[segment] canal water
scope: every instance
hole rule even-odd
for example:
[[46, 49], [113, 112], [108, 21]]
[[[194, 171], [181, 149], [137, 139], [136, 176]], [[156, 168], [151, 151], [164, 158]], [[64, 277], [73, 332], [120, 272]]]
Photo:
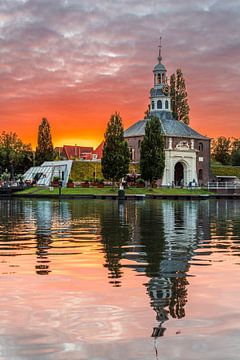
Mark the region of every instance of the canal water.
[[212, 359], [225, 360], [240, 359], [240, 202], [231, 200], [175, 201], [151, 200], [121, 203], [105, 200], [71, 200], [67, 201], [31, 200], [3, 200], [0, 204], [0, 360], [52, 359], [57, 360], [138, 360]]

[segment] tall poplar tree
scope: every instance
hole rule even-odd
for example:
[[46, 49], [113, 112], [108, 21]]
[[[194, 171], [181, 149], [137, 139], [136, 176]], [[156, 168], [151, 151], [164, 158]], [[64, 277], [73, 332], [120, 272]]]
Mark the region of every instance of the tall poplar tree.
[[188, 104], [188, 101], [185, 80], [182, 73], [181, 69], [177, 69], [176, 71], [176, 75], [172, 73], [170, 80], [170, 87], [171, 103], [173, 115], [177, 120], [182, 121], [188, 125], [189, 123], [189, 114], [190, 108]]
[[45, 161], [50, 161], [54, 160], [54, 152], [51, 133], [50, 125], [47, 119], [43, 118], [38, 130], [38, 141], [36, 149], [35, 159], [36, 161], [36, 165], [40, 165], [41, 164]]
[[145, 131], [145, 135], [143, 140], [141, 144], [140, 155], [140, 169], [141, 175], [143, 179], [152, 183], [158, 179], [162, 178], [165, 165], [164, 140], [162, 135], [160, 122], [158, 118], [152, 116], [146, 123]]
[[130, 160], [130, 154], [127, 143], [124, 139], [124, 132], [121, 118], [119, 114], [115, 112], [111, 117], [107, 125], [107, 128], [105, 134], [105, 140], [103, 150], [103, 154], [101, 162], [102, 164], [102, 171], [104, 178], [112, 180], [114, 185], [115, 181], [118, 181], [124, 177], [128, 173]]
[[171, 102], [171, 106], [172, 112], [174, 119], [177, 119], [178, 115], [176, 109], [176, 78], [175, 74], [172, 74], [170, 78], [170, 92]]

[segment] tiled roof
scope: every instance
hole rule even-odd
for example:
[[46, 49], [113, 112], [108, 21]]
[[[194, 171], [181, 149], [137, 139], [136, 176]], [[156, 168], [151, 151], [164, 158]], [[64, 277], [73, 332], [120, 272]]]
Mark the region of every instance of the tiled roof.
[[98, 159], [101, 159], [102, 157], [103, 148], [104, 144], [104, 142], [103, 140], [93, 152], [93, 154], [96, 154]]
[[63, 152], [64, 150], [68, 159], [76, 158], [80, 158], [81, 154], [84, 153], [92, 153], [93, 151], [93, 147], [74, 146], [73, 146], [65, 145], [63, 147]]
[[[200, 134], [181, 121], [178, 121], [172, 118], [172, 116], [167, 116], [166, 112], [170, 114], [172, 113], [168, 112], [161, 111], [153, 115], [160, 117], [159, 118], [162, 128], [163, 134], [167, 136], [180, 137], [194, 138], [203, 139], [208, 139], [208, 138]], [[144, 119], [137, 122], [131, 126], [124, 132], [124, 136], [126, 137], [143, 136], [145, 135], [145, 127], [148, 120], [149, 119]]]

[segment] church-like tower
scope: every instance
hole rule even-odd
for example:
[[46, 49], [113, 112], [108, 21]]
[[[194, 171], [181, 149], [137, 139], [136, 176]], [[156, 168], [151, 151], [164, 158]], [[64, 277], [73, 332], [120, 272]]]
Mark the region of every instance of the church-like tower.
[[210, 139], [200, 134], [183, 122], [173, 118], [171, 106], [170, 88], [167, 81], [167, 71], [165, 66], [162, 62], [162, 47], [160, 38], [158, 61], [153, 70], [154, 78], [154, 85], [150, 92], [150, 102], [149, 111], [143, 119], [136, 122], [124, 132], [124, 136], [128, 143], [131, 154], [131, 159], [133, 163], [139, 163], [141, 154], [141, 144], [145, 134], [145, 127], [151, 116], [157, 117], [161, 125], [162, 133], [164, 137], [165, 167], [162, 179], [158, 181], [164, 186], [187, 186], [191, 183], [198, 184], [206, 184], [210, 178]]
[[166, 68], [164, 64], [162, 64], [162, 57], [161, 53], [162, 47], [161, 43], [161, 39], [160, 37], [159, 53], [158, 58], [158, 62], [155, 66], [153, 70], [154, 78], [154, 86], [150, 91], [150, 111], [151, 115], [155, 115], [157, 113], [164, 111], [171, 112], [171, 100], [169, 94], [169, 87], [167, 82], [167, 78], [166, 74], [167, 72]]

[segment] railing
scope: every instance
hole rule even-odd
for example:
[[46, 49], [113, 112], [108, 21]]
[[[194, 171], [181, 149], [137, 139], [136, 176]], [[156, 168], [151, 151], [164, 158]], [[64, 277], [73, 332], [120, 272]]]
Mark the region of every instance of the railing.
[[208, 190], [212, 190], [225, 189], [240, 189], [240, 183], [232, 182], [208, 182]]

